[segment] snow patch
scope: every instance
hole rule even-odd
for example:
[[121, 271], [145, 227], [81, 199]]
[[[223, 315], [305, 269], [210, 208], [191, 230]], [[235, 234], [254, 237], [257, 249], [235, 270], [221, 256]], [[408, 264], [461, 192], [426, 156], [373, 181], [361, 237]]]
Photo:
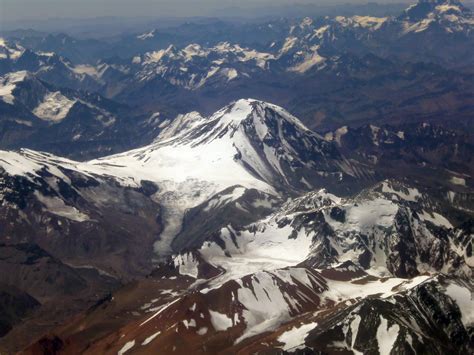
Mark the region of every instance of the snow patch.
[[40, 192], [36, 191], [34, 193], [36, 197], [45, 207], [46, 211], [56, 215], [62, 217], [78, 222], [84, 222], [90, 220], [89, 216], [81, 212], [74, 207], [66, 205], [63, 200], [57, 197], [51, 197], [42, 195]]
[[136, 38], [140, 40], [146, 40], [152, 38], [154, 38], [155, 34], [155, 30], [154, 30], [147, 32], [137, 36]]
[[118, 355], [122, 355], [124, 354], [135, 346], [135, 340], [127, 342], [120, 350], [119, 349]]
[[181, 254], [175, 257], [174, 259], [174, 263], [175, 267], [179, 267], [179, 273], [182, 275], [190, 276], [194, 278], [198, 278], [198, 268], [199, 264], [192, 253], [187, 253], [185, 254]]
[[380, 324], [377, 330], [376, 336], [378, 344], [378, 347], [380, 355], [390, 355], [393, 347], [398, 337], [399, 332], [400, 328], [398, 324], [394, 324], [388, 328], [388, 321], [380, 315]]
[[33, 112], [36, 116], [46, 121], [57, 123], [61, 121], [66, 117], [70, 110], [76, 102], [76, 100], [72, 100], [61, 94], [58, 90], [58, 92], [49, 93], [44, 97], [43, 102], [36, 107]]
[[466, 186], [466, 182], [464, 178], [456, 177], [457, 176], [452, 176], [450, 180], [451, 183], [453, 184], [462, 186]]
[[141, 345], [144, 346], [149, 344], [150, 343], [157, 337], [161, 334], [161, 331], [159, 331], [155, 333], [145, 339]]
[[469, 289], [465, 288], [453, 283], [452, 283], [447, 286], [446, 290], [446, 294], [452, 299], [456, 302], [461, 312], [462, 322], [466, 328], [471, 327], [474, 323], [474, 305], [473, 294]]
[[232, 327], [233, 323], [231, 318], [230, 318], [225, 314], [221, 314], [221, 313], [210, 310], [209, 309], [211, 323], [216, 331], [224, 331], [231, 327]]
[[206, 327], [201, 327], [196, 333], [201, 336], [205, 335], [206, 333], [207, 335], [208, 329], [207, 327]]
[[298, 327], [296, 326], [280, 335], [277, 340], [280, 342], [286, 344], [281, 348], [285, 351], [293, 352], [299, 349], [303, 349], [305, 346], [305, 339], [310, 331], [314, 329], [318, 323], [314, 322], [313, 323], [305, 324]]
[[400, 190], [396, 190], [391, 186], [389, 182], [383, 182], [382, 185], [382, 192], [385, 193], [389, 193], [397, 195], [400, 198], [407, 201], [415, 202], [420, 198], [422, 197], [421, 193], [415, 188], [405, 188], [403, 189], [407, 191]]
[[425, 221], [428, 221], [432, 223], [437, 226], [443, 227], [448, 229], [452, 229], [453, 225], [443, 216], [435, 212], [428, 212], [424, 210], [422, 212], [418, 214], [421, 219]]

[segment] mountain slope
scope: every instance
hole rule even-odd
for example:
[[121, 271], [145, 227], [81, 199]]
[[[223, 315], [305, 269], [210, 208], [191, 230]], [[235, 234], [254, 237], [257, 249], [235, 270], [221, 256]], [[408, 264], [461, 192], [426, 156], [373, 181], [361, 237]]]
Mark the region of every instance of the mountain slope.
[[[353, 264], [356, 269], [362, 269], [371, 274], [381, 277], [394, 276], [408, 278], [427, 273], [445, 272], [470, 278], [474, 266], [469, 239], [470, 229], [454, 228], [447, 218], [441, 215], [436, 200], [418, 190], [393, 181], [386, 181], [348, 199], [342, 199], [324, 191], [312, 192], [285, 204], [280, 210], [260, 221], [245, 227], [226, 226], [217, 234], [208, 235], [208, 240], [196, 248], [201, 257], [193, 256], [194, 262], [188, 258], [181, 261], [184, 265], [188, 262], [196, 268], [196, 260], [200, 260], [228, 271], [221, 276], [224, 280], [237, 275], [268, 269], [300, 265], [312, 268], [334, 268], [345, 263]], [[217, 285], [222, 281], [218, 278], [212, 281]], [[264, 259], [266, 264], [259, 264]]]
[[159, 114], [150, 117], [137, 114], [130, 107], [107, 99], [97, 94], [56, 87], [40, 79], [36, 75], [26, 71], [17, 71], [0, 76], [0, 128], [0, 144], [3, 149], [27, 148], [47, 151], [80, 159], [102, 156], [134, 147], [142, 143], [148, 143], [155, 137], [158, 130], [157, 118]]
[[[0, 223], [2, 230], [0, 241], [7, 244], [24, 242], [37, 244], [56, 257], [71, 265], [93, 267], [119, 278], [128, 278], [149, 272], [153, 255], [151, 248], [160, 229], [159, 205], [150, 200], [145, 189], [120, 186], [114, 179], [88, 173], [79, 169], [78, 163], [47, 154], [24, 150], [19, 153], [0, 151], [0, 180], [1, 212]], [[141, 233], [135, 236], [131, 226], [140, 226]], [[142, 247], [136, 244], [137, 238], [142, 242]], [[132, 260], [124, 261], [131, 255], [135, 255]], [[135, 210], [138, 205], [142, 206], [140, 211]], [[120, 225], [115, 224], [116, 219], [121, 221]], [[18, 221], [12, 224], [12, 220]]]
[[[431, 209], [433, 205], [427, 196], [409, 187], [387, 181], [351, 199], [342, 199], [322, 191], [316, 191], [290, 202], [273, 215], [245, 228], [224, 228], [218, 237], [212, 236], [198, 249], [177, 255], [157, 269], [151, 276], [160, 285], [156, 292], [149, 293], [149, 280], [116, 294], [116, 298], [103, 307], [84, 314], [76, 321], [54, 332], [64, 351], [84, 351], [88, 353], [126, 350], [136, 353], [146, 353], [160, 349], [165, 352], [226, 353], [317, 351], [342, 351], [383, 353], [411, 351], [442, 353], [446, 351], [463, 352], [472, 349], [470, 342], [474, 321], [472, 313], [472, 256], [465, 241], [446, 219]], [[411, 214], [412, 235], [399, 220], [409, 210]], [[106, 318], [112, 314], [118, 318], [113, 329], [105, 330]], [[92, 329], [102, 329], [101, 337], [92, 335], [86, 348], [83, 340]], [[29, 350], [37, 351], [54, 338], [44, 338]], [[136, 309], [133, 318], [124, 314], [123, 309]], [[404, 263], [415, 266], [414, 273], [402, 267]], [[135, 295], [148, 294], [137, 305]], [[366, 264], [360, 257], [359, 248], [364, 249]], [[457, 255], [454, 259], [443, 259], [445, 255]], [[439, 272], [453, 272], [449, 277]], [[366, 208], [372, 202], [374, 209]], [[88, 324], [85, 330], [80, 324]]]

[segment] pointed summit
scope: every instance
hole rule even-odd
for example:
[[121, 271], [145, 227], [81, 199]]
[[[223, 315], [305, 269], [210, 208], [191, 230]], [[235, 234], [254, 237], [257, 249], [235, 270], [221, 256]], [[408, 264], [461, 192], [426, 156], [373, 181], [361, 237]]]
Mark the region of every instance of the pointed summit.
[[168, 145], [206, 149], [210, 149], [217, 152], [230, 152], [229, 158], [246, 169], [251, 174], [273, 186], [278, 185], [284, 185], [299, 189], [305, 189], [320, 185], [315, 181], [321, 178], [314, 170], [325, 171], [326, 178], [330, 176], [336, 181], [342, 178], [343, 172], [340, 167], [343, 159], [333, 145], [328, 143], [320, 136], [311, 131], [299, 120], [281, 107], [265, 102], [253, 99], [241, 99], [225, 107], [208, 117], [203, 117], [196, 113], [181, 116], [166, 128], [155, 143], [159, 146]]
[[206, 118], [195, 112], [180, 116], [163, 129], [161, 134], [153, 144], [136, 150], [97, 161], [98, 163], [119, 166], [130, 166], [130, 160], [136, 161], [131, 165], [138, 165], [156, 177], [149, 180], [170, 179], [176, 181], [193, 179], [211, 182], [223, 188], [239, 183], [244, 186], [265, 185], [281, 190], [307, 190], [323, 184], [336, 184], [343, 178], [354, 174], [350, 166], [339, 153], [335, 145], [327, 141], [307, 128], [295, 117], [282, 108], [262, 101], [251, 99], [243, 99], [232, 103]]
[[[226, 106], [215, 113], [207, 117], [203, 117], [198, 113], [194, 112], [180, 116], [164, 129], [158, 138], [157, 142], [162, 141], [169, 140], [175, 143], [185, 144], [187, 142], [194, 144], [207, 142], [217, 139], [222, 139], [228, 136], [232, 138], [236, 131], [241, 130], [246, 134], [255, 134], [254, 139], [262, 141], [269, 135], [279, 136], [279, 132], [274, 131], [287, 125], [293, 126], [293, 130], [304, 132], [309, 132], [308, 128], [304, 126], [302, 122], [285, 110], [280, 107], [255, 99], [240, 99]], [[276, 125], [277, 121], [282, 124]]]

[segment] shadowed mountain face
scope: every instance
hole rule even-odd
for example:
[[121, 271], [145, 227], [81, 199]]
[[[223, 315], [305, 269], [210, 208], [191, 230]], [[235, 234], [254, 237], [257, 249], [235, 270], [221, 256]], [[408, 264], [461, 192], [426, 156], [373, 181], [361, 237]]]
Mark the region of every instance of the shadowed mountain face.
[[24, 292], [17, 289], [12, 285], [2, 285], [0, 292], [0, 307], [2, 316], [0, 320], [0, 336], [2, 337], [12, 330], [13, 326], [20, 322], [22, 318], [26, 316], [40, 305], [35, 299]]
[[474, 184], [473, 99], [473, 12], [457, 0], [421, 0], [395, 16], [377, 17], [368, 14], [254, 21], [245, 24], [211, 20], [96, 40], [78, 39], [65, 35], [19, 31], [0, 38], [0, 353], [55, 354], [182, 354], [316, 353], [379, 354], [467, 354], [473, 352]]

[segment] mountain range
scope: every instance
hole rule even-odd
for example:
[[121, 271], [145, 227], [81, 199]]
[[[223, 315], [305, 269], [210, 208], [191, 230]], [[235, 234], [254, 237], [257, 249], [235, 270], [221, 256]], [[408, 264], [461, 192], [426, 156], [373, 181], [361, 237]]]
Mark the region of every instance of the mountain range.
[[474, 14], [458, 0], [421, 0], [395, 16], [354, 15], [267, 19], [245, 22], [205, 21], [97, 39], [75, 38], [65, 34], [45, 34], [27, 30], [11, 31], [0, 40], [0, 324], [0, 353], [36, 354], [195, 354], [447, 354], [470, 354], [474, 348], [473, 258], [474, 226], [474, 152], [473, 129], [474, 95]]
[[[418, 351], [449, 349], [443, 342], [424, 344], [433, 331], [459, 338], [459, 349], [468, 349], [472, 318], [466, 297], [472, 290], [472, 222], [472, 182], [460, 177], [469, 175], [472, 164], [436, 185], [426, 176], [435, 163], [418, 175], [415, 185], [375, 164], [370, 154], [364, 159], [345, 155], [354, 135], [361, 138], [364, 134], [341, 130], [323, 137], [309, 130], [296, 118], [278, 106], [252, 99], [239, 100], [205, 118], [195, 111], [164, 123], [158, 137], [148, 146], [84, 163], [30, 150], [1, 152], [3, 247], [10, 256], [14, 237], [17, 259], [7, 259], [36, 281], [20, 288], [34, 303], [21, 309], [30, 316], [2, 340], [14, 348], [35, 323], [36, 333], [28, 334], [32, 341], [51, 327], [37, 323], [53, 305], [36, 293], [48, 283], [48, 272], [40, 278], [33, 271], [44, 260], [54, 254], [56, 267], [63, 271], [66, 285], [57, 290], [45, 288], [64, 301], [57, 309], [60, 324], [67, 316], [68, 307], [80, 308], [75, 297], [60, 295], [68, 291], [90, 299], [89, 310], [34, 344], [29, 351], [35, 352], [53, 347], [65, 352], [104, 352], [142, 346], [141, 351], [152, 351], [147, 345], [169, 350], [176, 345], [175, 335], [187, 339], [180, 351], [256, 351], [262, 342], [269, 348], [355, 349], [371, 346], [393, 349], [411, 346]], [[425, 297], [439, 300], [432, 317], [449, 317], [449, 322], [435, 331], [424, 320], [423, 311], [410, 315], [412, 324], [391, 314], [393, 304], [405, 304], [415, 292], [427, 308], [433, 306]], [[348, 337], [341, 319], [347, 313], [352, 332], [357, 332], [361, 318], [374, 324], [358, 342], [354, 334]], [[390, 131], [371, 126], [371, 139], [374, 147], [389, 143]], [[88, 297], [87, 290], [96, 284], [116, 296]], [[149, 274], [149, 278], [122, 289], [120, 285]], [[22, 285], [7, 274], [0, 282], [9, 285]], [[377, 307], [377, 317], [361, 311], [366, 307]], [[391, 331], [394, 340], [390, 343], [378, 333]], [[412, 140], [397, 131], [400, 142]], [[112, 325], [106, 321], [111, 315], [118, 318]], [[331, 343], [323, 331], [333, 334]], [[101, 329], [91, 337], [91, 329]], [[420, 168], [415, 160], [412, 169]]]
[[[58, 47], [50, 46], [50, 38], [31, 47], [26, 34], [19, 38], [14, 36], [2, 41], [5, 54], [0, 59], [0, 73], [28, 70], [43, 80], [56, 86], [96, 92], [108, 98], [136, 108], [135, 112], [148, 115], [161, 112], [172, 117], [195, 110], [210, 114], [231, 101], [246, 97], [253, 97], [278, 104], [297, 114], [310, 128], [321, 130], [340, 128], [344, 121], [351, 120], [355, 126], [376, 122], [412, 121], [451, 122], [445, 116], [457, 117], [451, 128], [461, 125], [472, 132], [472, 62], [474, 45], [472, 33], [473, 13], [458, 1], [441, 1], [422, 1], [410, 7], [397, 17], [373, 17], [367, 16], [308, 18], [291, 20], [283, 19], [237, 27], [221, 22], [196, 25], [186, 24], [173, 31], [153, 30], [120, 39], [120, 45], [131, 50], [119, 55], [105, 50], [97, 61], [77, 58], [72, 61], [54, 52], [65, 53]], [[58, 45], [65, 43], [79, 51], [83, 42], [63, 35], [57, 39]], [[148, 44], [136, 49], [134, 42]], [[82, 53], [91, 53], [87, 43]], [[108, 48], [107, 43], [102, 43], [101, 48]]]

